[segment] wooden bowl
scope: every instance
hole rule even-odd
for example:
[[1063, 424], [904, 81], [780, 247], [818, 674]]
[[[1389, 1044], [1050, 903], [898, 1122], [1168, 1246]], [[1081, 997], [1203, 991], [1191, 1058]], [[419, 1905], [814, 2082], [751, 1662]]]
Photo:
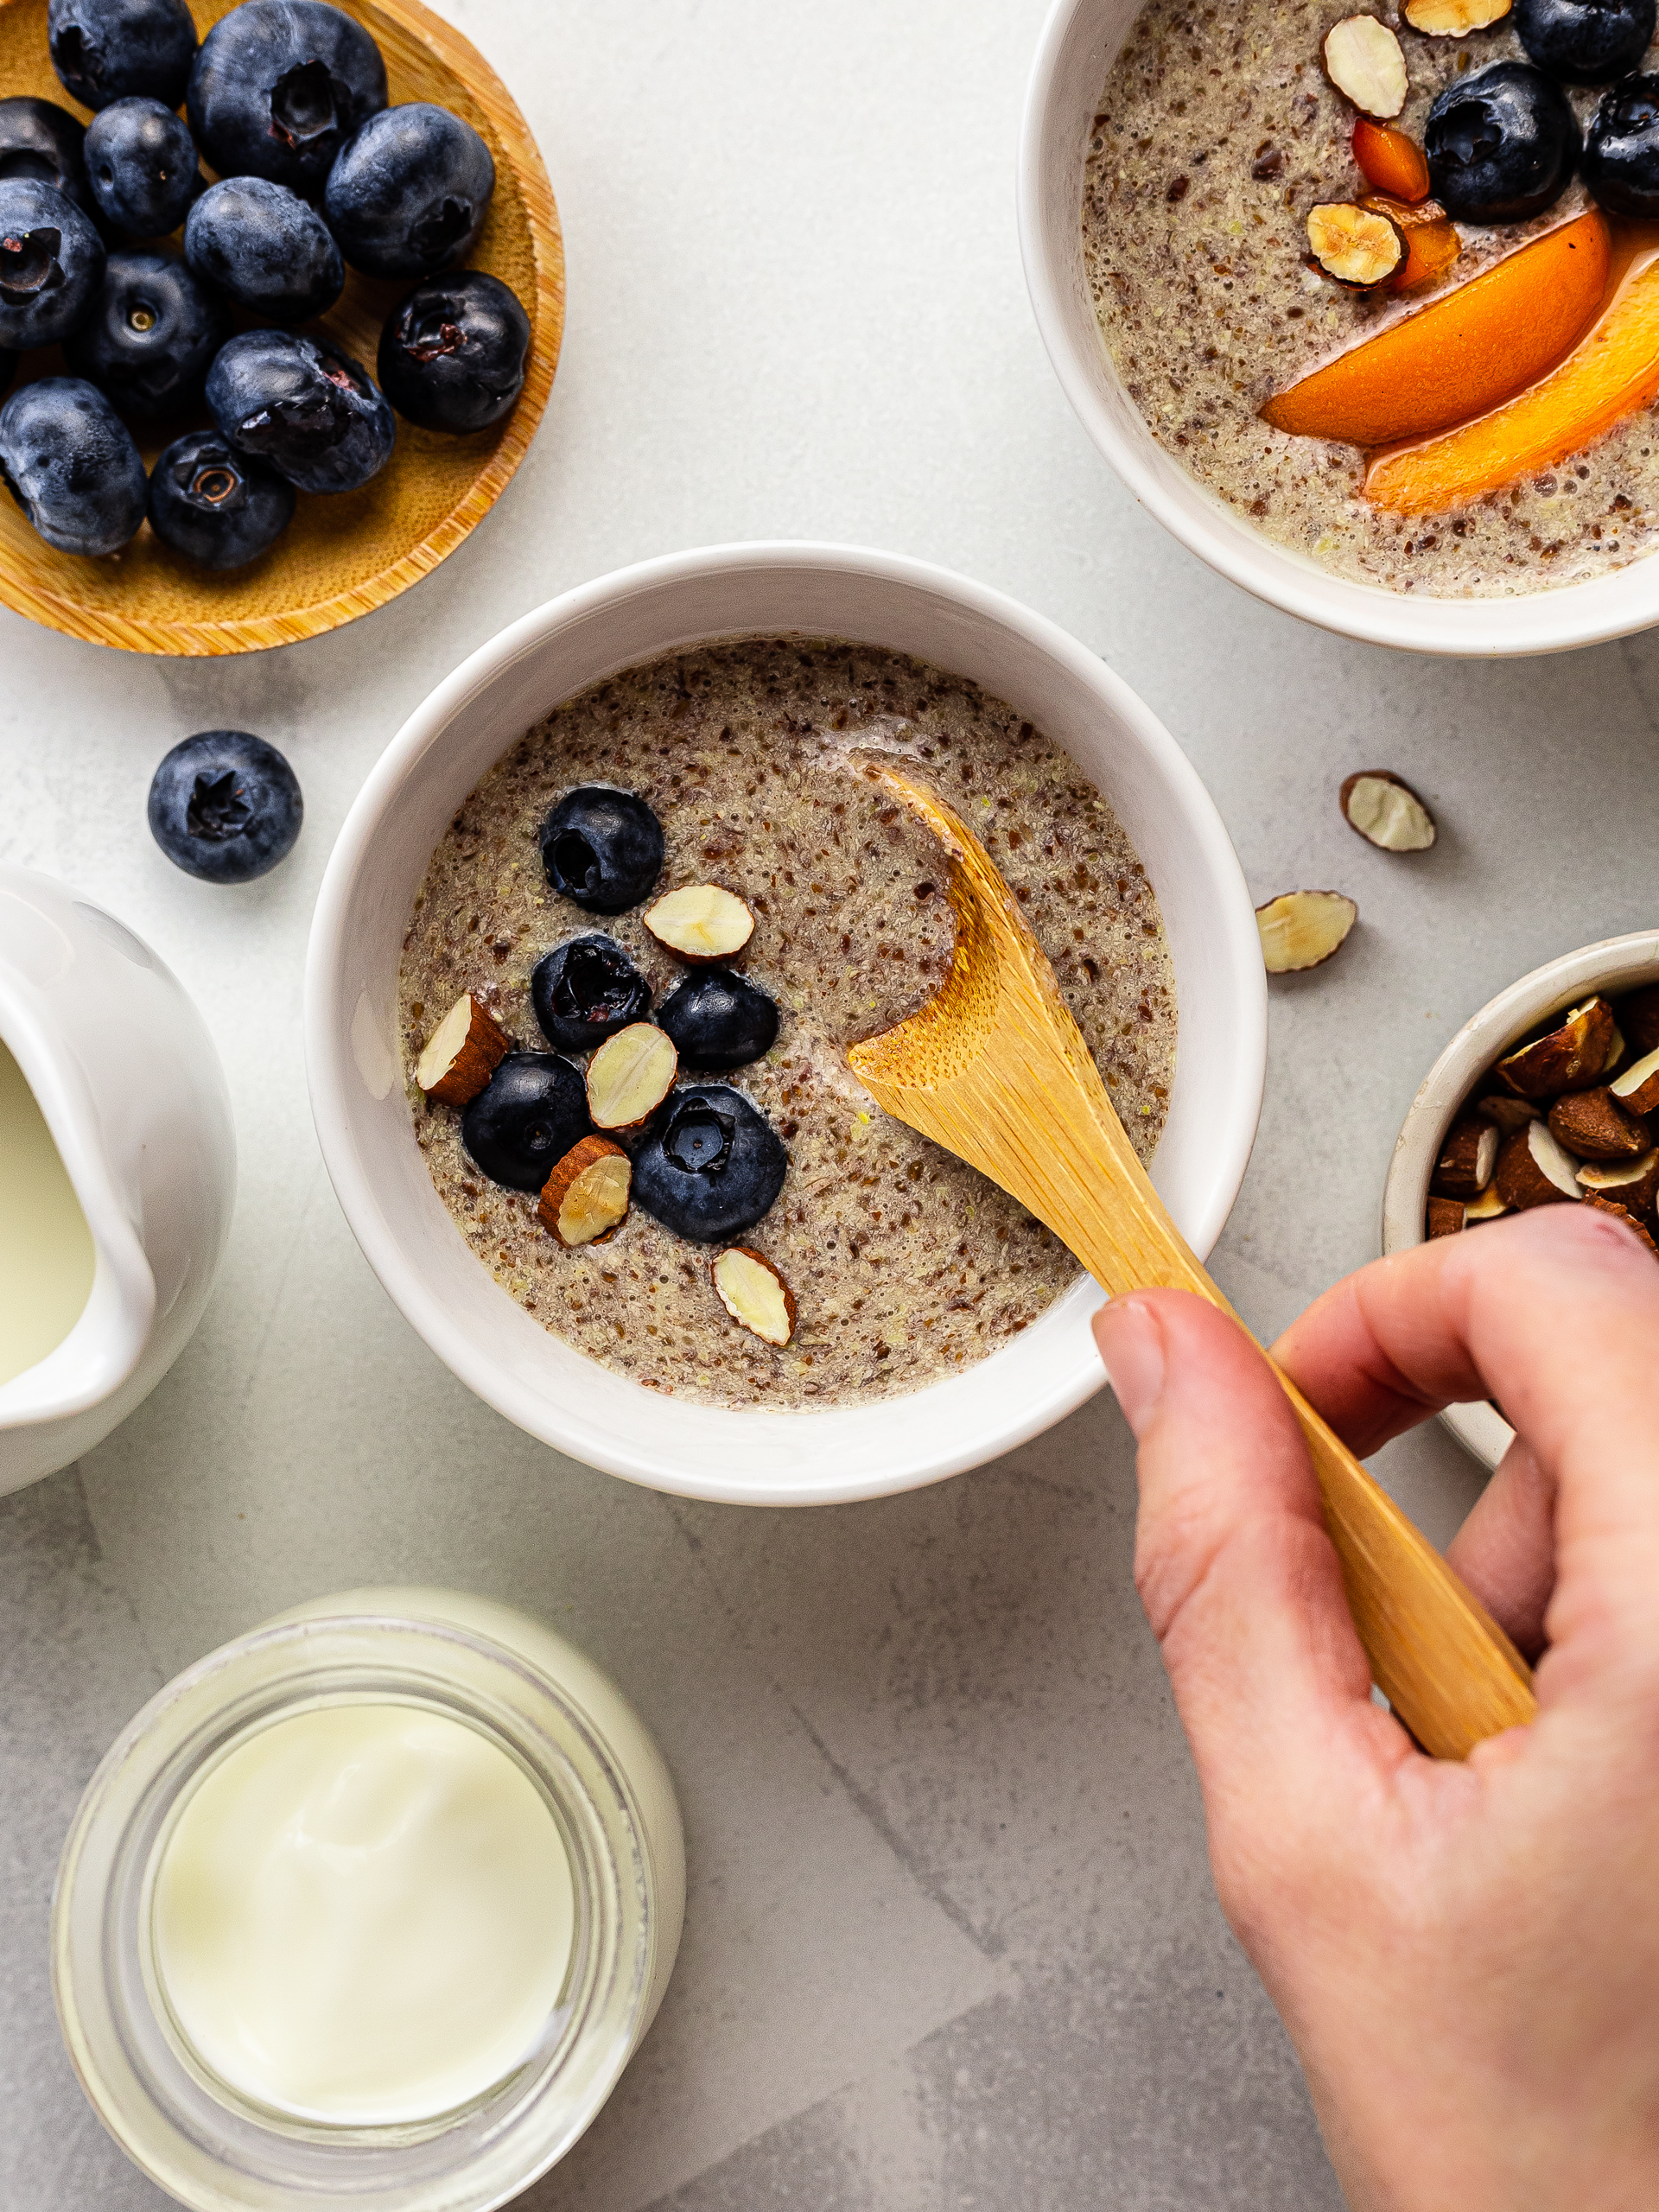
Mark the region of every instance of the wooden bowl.
[[[146, 525], [120, 553], [96, 559], [61, 554], [44, 544], [11, 499], [0, 497], [0, 600], [33, 620], [75, 637], [128, 650], [194, 658], [233, 654], [317, 636], [385, 603], [434, 569], [474, 528], [514, 473], [545, 410], [560, 350], [564, 314], [563, 254], [556, 204], [538, 151], [511, 95], [468, 41], [416, 0], [334, 0], [375, 36], [385, 60], [392, 104], [423, 99], [454, 110], [481, 133], [496, 161], [497, 183], [488, 222], [469, 264], [495, 275], [516, 293], [531, 321], [531, 344], [524, 391], [505, 423], [462, 437], [444, 436], [399, 420], [393, 458], [368, 485], [346, 495], [301, 496], [294, 521], [270, 552], [241, 571], [217, 575], [169, 552]], [[86, 118], [52, 71], [47, 47], [47, 0], [0, 0], [0, 95], [41, 94]], [[342, 300], [316, 325], [373, 373], [381, 325], [410, 283], [371, 279], [349, 270]], [[182, 429], [209, 420], [204, 411], [156, 424], [132, 424], [147, 466]], [[56, 347], [25, 354], [16, 380], [65, 372]], [[229, 11], [236, 0], [191, 0], [200, 33]]]

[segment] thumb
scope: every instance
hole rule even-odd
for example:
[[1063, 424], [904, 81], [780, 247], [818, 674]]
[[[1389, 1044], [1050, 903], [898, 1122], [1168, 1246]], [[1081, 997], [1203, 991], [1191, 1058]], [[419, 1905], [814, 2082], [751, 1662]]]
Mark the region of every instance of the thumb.
[[1288, 1798], [1326, 1799], [1345, 1759], [1391, 1766], [1410, 1753], [1409, 1738], [1370, 1698], [1370, 1671], [1349, 1612], [1338, 1558], [1326, 1532], [1316, 1482], [1295, 1416], [1267, 1360], [1234, 1321], [1192, 1294], [1140, 1292], [1109, 1301], [1094, 1322], [1102, 1357], [1139, 1445], [1136, 1585], [1158, 1639], [1213, 1824], [1236, 1813], [1281, 1827]]

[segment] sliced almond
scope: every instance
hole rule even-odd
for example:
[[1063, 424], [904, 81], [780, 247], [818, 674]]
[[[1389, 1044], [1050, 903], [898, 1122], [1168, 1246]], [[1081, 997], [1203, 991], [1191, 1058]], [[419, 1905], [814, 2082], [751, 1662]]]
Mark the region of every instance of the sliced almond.
[[1353, 900], [1332, 890], [1306, 890], [1283, 894], [1255, 910], [1267, 971], [1273, 974], [1299, 972], [1317, 967], [1333, 956], [1346, 939], [1357, 918], [1358, 909]]
[[1499, 22], [1510, 12], [1512, 0], [1407, 0], [1403, 11], [1407, 22], [1415, 29], [1427, 35], [1461, 37]]
[[597, 1048], [588, 1064], [587, 1084], [589, 1116], [599, 1129], [626, 1133], [643, 1127], [671, 1090], [677, 1074], [678, 1055], [670, 1037], [652, 1023], [638, 1021], [617, 1032]]
[[1388, 214], [1349, 203], [1323, 203], [1311, 209], [1306, 221], [1311, 254], [1322, 270], [1338, 282], [1353, 289], [1370, 289], [1391, 279], [1407, 261], [1408, 249], [1402, 231]]
[[645, 926], [660, 943], [691, 963], [701, 964], [728, 960], [742, 950], [753, 932], [755, 918], [747, 905], [734, 894], [715, 885], [685, 886], [658, 899], [642, 917]]
[[1474, 1201], [1465, 1208], [1465, 1226], [1499, 1217], [1509, 1211], [1510, 1208], [1499, 1193], [1494, 1182]]
[[1659, 1048], [1656, 1048], [1614, 1077], [1610, 1088], [1612, 1096], [1631, 1114], [1645, 1115], [1659, 1109]]
[[1659, 1047], [1659, 985], [1650, 985], [1619, 1000], [1618, 1015], [1619, 1025], [1628, 1038], [1630, 1050], [1640, 1058]]
[[1434, 1169], [1430, 1190], [1437, 1196], [1471, 1202], [1491, 1184], [1502, 1139], [1500, 1131], [1490, 1122], [1471, 1116], [1459, 1119], [1447, 1133]]
[[1624, 1162], [1586, 1164], [1580, 1168], [1578, 1180], [1586, 1193], [1605, 1197], [1623, 1205], [1636, 1216], [1651, 1215], [1659, 1192], [1659, 1149], [1655, 1149], [1637, 1160]]
[[1506, 1205], [1520, 1210], [1581, 1198], [1576, 1163], [1562, 1148], [1544, 1121], [1535, 1121], [1504, 1141], [1498, 1160], [1494, 1185]]
[[1340, 807], [1349, 825], [1372, 844], [1389, 852], [1425, 851], [1436, 842], [1437, 825], [1426, 804], [1408, 785], [1389, 771], [1364, 771], [1349, 776], [1341, 787]]
[[496, 1066], [507, 1055], [511, 1042], [480, 1001], [469, 993], [458, 999], [443, 1018], [417, 1059], [416, 1083], [428, 1097], [456, 1108], [466, 1105], [486, 1088]]
[[774, 1263], [750, 1248], [734, 1247], [721, 1252], [711, 1265], [712, 1281], [723, 1304], [733, 1319], [770, 1345], [781, 1348], [791, 1340], [797, 1317], [796, 1300]]
[[1564, 1147], [1580, 1160], [1602, 1160], [1639, 1158], [1650, 1148], [1651, 1140], [1646, 1126], [1620, 1103], [1609, 1087], [1599, 1086], [1591, 1090], [1567, 1094], [1553, 1103], [1548, 1116], [1548, 1127]]
[[607, 1236], [623, 1221], [628, 1211], [632, 1164], [620, 1147], [609, 1139], [591, 1135], [581, 1140], [555, 1166], [539, 1196], [538, 1214], [544, 1226], [566, 1247], [573, 1249]]
[[1427, 1236], [1429, 1240], [1461, 1232], [1465, 1225], [1467, 1209], [1461, 1200], [1431, 1195], [1427, 1207]]
[[1530, 1121], [1541, 1117], [1541, 1109], [1532, 1102], [1510, 1094], [1497, 1093], [1484, 1096], [1476, 1101], [1472, 1111], [1478, 1116], [1491, 1122], [1505, 1135], [1512, 1134]]
[[1608, 1001], [1599, 996], [1570, 1011], [1558, 1027], [1500, 1060], [1495, 1072], [1519, 1096], [1535, 1099], [1550, 1099], [1569, 1090], [1593, 1088], [1605, 1071], [1617, 1032]]
[[1584, 1201], [1585, 1205], [1599, 1211], [1620, 1218], [1649, 1254], [1659, 1260], [1659, 1248], [1647, 1230], [1625, 1206], [1617, 1202], [1592, 1193], [1587, 1194]]
[[1363, 113], [1383, 122], [1397, 116], [1404, 106], [1409, 88], [1406, 61], [1396, 35], [1374, 16], [1359, 15], [1339, 21], [1325, 36], [1323, 50], [1325, 70], [1332, 84]]

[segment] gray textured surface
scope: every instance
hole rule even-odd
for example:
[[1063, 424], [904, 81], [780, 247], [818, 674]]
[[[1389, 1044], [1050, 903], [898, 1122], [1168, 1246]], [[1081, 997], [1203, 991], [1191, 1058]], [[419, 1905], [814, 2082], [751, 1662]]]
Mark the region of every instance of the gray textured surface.
[[[1012, 590], [1098, 648], [1165, 717], [1217, 795], [1258, 899], [1306, 881], [1351, 889], [1364, 919], [1339, 963], [1274, 993], [1270, 1090], [1255, 1160], [1217, 1266], [1255, 1325], [1271, 1332], [1326, 1281], [1370, 1255], [1391, 1136], [1428, 1061], [1464, 1016], [1535, 959], [1611, 931], [1650, 924], [1659, 644], [1650, 639], [1530, 666], [1434, 666], [1310, 633], [1213, 580], [1141, 516], [1084, 442], [1047, 373], [1017, 268], [1010, 182], [1019, 99], [1041, 0], [447, 0], [516, 89], [546, 152], [569, 230], [571, 323], [551, 411], [518, 481], [466, 548], [403, 601], [334, 638], [227, 666], [143, 663], [59, 639], [0, 613], [0, 852], [69, 877], [145, 931], [188, 982], [219, 1035], [236, 1096], [244, 1176], [232, 1254], [204, 1327], [163, 1388], [86, 1466], [0, 1505], [0, 1827], [7, 1878], [0, 1915], [0, 2201], [10, 2212], [147, 2212], [162, 2202], [104, 2139], [78, 2094], [52, 2026], [42, 1943], [52, 1864], [75, 1796], [115, 1728], [168, 1672], [284, 1604], [363, 1580], [449, 1580], [537, 1607], [616, 1673], [658, 1732], [684, 1794], [693, 1877], [685, 1951], [657, 2028], [589, 2139], [529, 2200], [542, 2212], [952, 2212], [997, 2209], [1335, 2212], [1338, 2202], [1286, 2042], [1212, 1904], [1198, 1798], [1128, 1576], [1134, 1484], [1125, 1430], [1105, 1398], [1002, 1464], [911, 1498], [799, 1516], [677, 1506], [556, 1460], [483, 1409], [424, 1351], [373, 1282], [332, 1201], [305, 1106], [298, 1024], [302, 946], [328, 843], [374, 754], [431, 685], [508, 619], [580, 579], [673, 546], [772, 534], [860, 539], [938, 559]], [[211, 893], [170, 871], [141, 827], [148, 776], [177, 736], [216, 723], [253, 728], [288, 749], [306, 786], [308, 829], [293, 862], [244, 893]], [[1337, 818], [1341, 775], [1389, 765], [1433, 797], [1446, 835], [1421, 861], [1371, 853]], [[1385, 1454], [1382, 1472], [1439, 1538], [1473, 1496], [1473, 1470], [1435, 1433]]]

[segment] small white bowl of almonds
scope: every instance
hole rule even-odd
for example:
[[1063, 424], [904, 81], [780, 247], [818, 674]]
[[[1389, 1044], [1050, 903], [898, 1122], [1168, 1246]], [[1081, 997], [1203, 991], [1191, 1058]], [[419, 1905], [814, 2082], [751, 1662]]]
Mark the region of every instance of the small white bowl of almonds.
[[[1542, 1204], [1579, 1203], [1615, 1211], [1651, 1242], [1659, 1221], [1659, 929], [1601, 941], [1561, 957], [1524, 976], [1480, 1009], [1448, 1045], [1421, 1088], [1399, 1133], [1383, 1199], [1383, 1249], [1390, 1254], [1437, 1236], [1471, 1233], [1488, 1221]], [[1441, 1418], [1461, 1443], [1490, 1467], [1497, 1465], [1515, 1433], [1493, 1404], [1483, 1402], [1449, 1408]]]

